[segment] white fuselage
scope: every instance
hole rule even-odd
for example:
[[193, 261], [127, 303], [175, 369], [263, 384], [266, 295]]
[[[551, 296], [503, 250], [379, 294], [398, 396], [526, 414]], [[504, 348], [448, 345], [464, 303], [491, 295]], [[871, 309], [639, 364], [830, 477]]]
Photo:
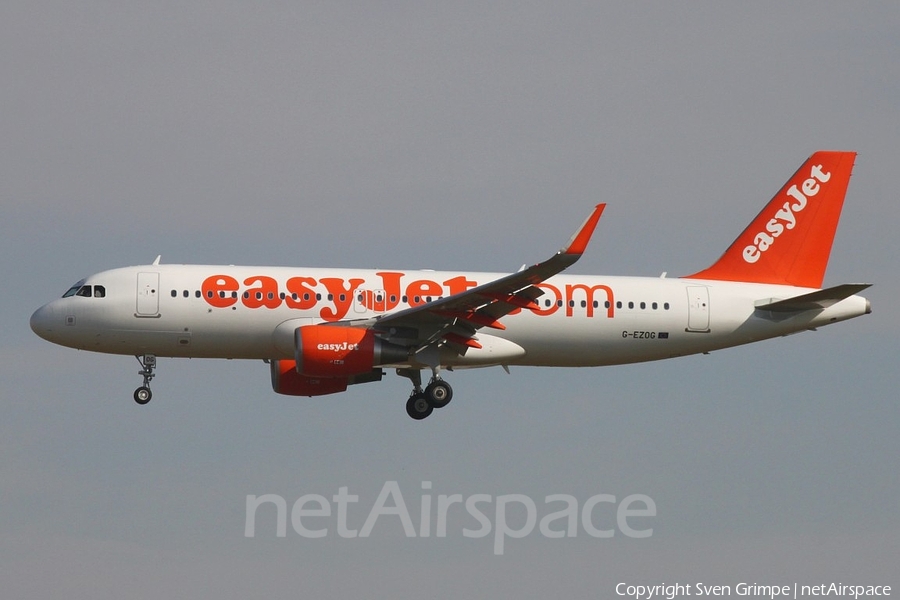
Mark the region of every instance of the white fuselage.
[[[294, 332], [299, 326], [338, 321], [361, 321], [460, 292], [503, 276], [497, 273], [482, 273], [184, 265], [152, 265], [104, 271], [88, 278], [82, 284], [101, 287], [103, 294], [74, 295], [56, 300], [39, 309], [32, 318], [32, 328], [45, 339], [69, 347], [105, 353], [173, 357], [258, 359], [290, 359], [294, 357]], [[440, 360], [447, 367], [502, 365], [558, 366], [600, 366], [662, 359], [748, 343], [833, 323], [870, 312], [867, 299], [854, 295], [821, 310], [774, 314], [755, 309], [758, 305], [815, 291], [810, 289], [776, 285], [688, 279], [557, 275], [538, 285], [545, 293], [538, 299], [539, 309], [521, 309], [500, 319], [505, 329], [482, 328], [475, 336], [483, 348], [468, 350], [463, 357], [450, 352]]]

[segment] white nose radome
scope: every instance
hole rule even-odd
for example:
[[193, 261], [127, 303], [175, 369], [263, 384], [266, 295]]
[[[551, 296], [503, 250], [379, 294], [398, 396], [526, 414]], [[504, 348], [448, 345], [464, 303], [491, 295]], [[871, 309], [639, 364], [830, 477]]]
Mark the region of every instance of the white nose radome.
[[52, 336], [54, 329], [60, 325], [55, 319], [56, 311], [49, 304], [41, 307], [34, 312], [30, 319], [30, 326], [33, 332], [42, 338], [49, 341], [53, 341]]

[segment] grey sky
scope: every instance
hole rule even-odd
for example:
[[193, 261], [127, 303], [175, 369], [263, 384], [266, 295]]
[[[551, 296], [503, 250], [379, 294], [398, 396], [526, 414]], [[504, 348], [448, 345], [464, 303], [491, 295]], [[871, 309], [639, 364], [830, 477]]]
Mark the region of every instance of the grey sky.
[[[7, 290], [0, 350], [0, 577], [5, 597], [137, 598], [180, 597], [498, 597], [613, 597], [616, 582], [900, 583], [895, 572], [899, 546], [898, 315], [896, 165], [900, 144], [900, 8], [890, 3], [502, 3], [498, 4], [192, 3], [7, 2], [0, 6], [0, 260]], [[28, 330], [29, 314], [87, 274], [119, 266], [162, 261], [509, 271], [553, 253], [597, 202], [609, 202], [590, 248], [574, 272], [647, 275], [691, 273], [710, 264], [808, 155], [819, 148], [859, 151], [825, 284], [869, 281], [874, 314], [819, 331], [678, 361], [600, 369], [494, 369], [454, 373], [452, 407], [419, 424], [403, 414], [408, 382], [396, 377], [316, 400], [276, 396], [263, 363], [161, 360], [151, 405], [138, 408], [129, 396], [140, 380], [134, 358], [88, 354], [51, 346]], [[359, 529], [385, 481], [398, 481], [416, 524], [423, 481], [432, 481], [432, 494], [527, 494], [539, 503], [548, 495], [647, 494], [658, 505], [651, 539], [544, 538], [537, 531], [492, 555], [492, 538], [466, 539], [460, 529], [477, 525], [459, 512], [446, 538], [406, 539], [397, 518], [384, 517], [369, 539], [275, 537], [272, 513], [259, 512], [256, 538], [244, 538], [246, 495], [279, 494], [290, 503], [307, 493], [331, 497], [343, 485], [361, 498], [351, 523]]]

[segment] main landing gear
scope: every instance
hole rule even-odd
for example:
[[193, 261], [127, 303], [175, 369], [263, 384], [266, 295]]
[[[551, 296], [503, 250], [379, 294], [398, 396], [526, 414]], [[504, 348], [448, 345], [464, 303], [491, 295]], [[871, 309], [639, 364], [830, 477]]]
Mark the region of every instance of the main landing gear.
[[397, 374], [410, 379], [413, 384], [413, 390], [406, 404], [406, 409], [409, 416], [416, 420], [421, 420], [431, 415], [435, 408], [444, 408], [452, 399], [453, 393], [450, 385], [441, 379], [436, 368], [430, 383], [423, 389], [421, 383], [421, 372], [416, 369], [397, 369]]
[[138, 404], [143, 405], [147, 404], [152, 398], [152, 393], [149, 386], [151, 381], [155, 375], [153, 372], [156, 366], [156, 355], [149, 355], [137, 356], [135, 357], [141, 365], [142, 370], [137, 373], [144, 377], [142, 386], [137, 388], [134, 393], [134, 399]]

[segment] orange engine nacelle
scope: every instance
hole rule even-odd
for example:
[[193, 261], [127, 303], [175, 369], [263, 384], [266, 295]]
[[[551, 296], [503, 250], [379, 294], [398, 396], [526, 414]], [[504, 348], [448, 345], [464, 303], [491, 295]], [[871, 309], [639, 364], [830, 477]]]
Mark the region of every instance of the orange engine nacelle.
[[298, 373], [296, 369], [296, 363], [292, 360], [275, 360], [270, 363], [271, 378], [273, 390], [279, 394], [298, 396], [317, 396], [341, 392], [345, 391], [349, 383], [348, 378], [307, 377]]
[[386, 364], [405, 363], [408, 359], [408, 352], [406, 348], [384, 341], [376, 337], [372, 330], [350, 327], [319, 325], [309, 325], [297, 328], [295, 332], [295, 353], [296, 371], [301, 375], [309, 377], [351, 377], [372, 372], [375, 367]]
[[297, 372], [295, 360], [273, 360], [270, 365], [272, 387], [275, 393], [294, 396], [317, 396], [343, 392], [350, 385], [382, 380], [384, 372], [380, 369], [375, 369], [362, 374], [345, 377], [308, 377]]

